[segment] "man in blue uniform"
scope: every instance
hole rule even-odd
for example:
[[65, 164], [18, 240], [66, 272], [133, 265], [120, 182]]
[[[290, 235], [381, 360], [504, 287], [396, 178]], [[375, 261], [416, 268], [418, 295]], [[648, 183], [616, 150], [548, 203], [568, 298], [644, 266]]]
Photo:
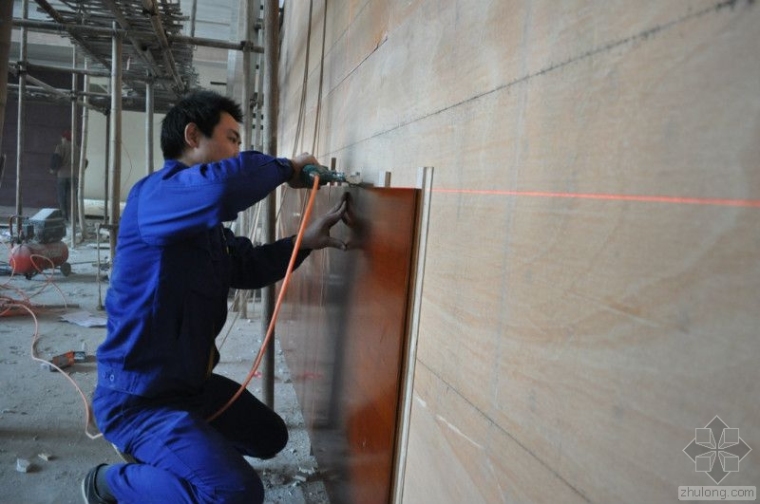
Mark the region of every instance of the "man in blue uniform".
[[[107, 337], [97, 351], [98, 383], [93, 396], [93, 414], [104, 437], [120, 450], [133, 456], [139, 463], [96, 466], [81, 483], [86, 503], [262, 503], [264, 492], [261, 480], [243, 456], [271, 458], [284, 448], [289, 437], [284, 420], [247, 391], [216, 419], [207, 420], [238, 391], [240, 384], [212, 372], [219, 358], [214, 341], [226, 322], [229, 288], [256, 289], [283, 278], [295, 244], [292, 237], [256, 247], [247, 238], [237, 237], [222, 225], [284, 183], [301, 188], [300, 171], [306, 165], [319, 163], [308, 153], [289, 160], [251, 152], [239, 152], [241, 109], [234, 101], [210, 91], [190, 94], [169, 111], [162, 123], [161, 146], [166, 161], [162, 169], [136, 183], [129, 195], [120, 226], [110, 288], [106, 300], [108, 319]], [[314, 221], [305, 231], [295, 265], [299, 265], [312, 250], [330, 247], [345, 249], [343, 242], [329, 236], [330, 228], [343, 217], [346, 203], [342, 203]]]

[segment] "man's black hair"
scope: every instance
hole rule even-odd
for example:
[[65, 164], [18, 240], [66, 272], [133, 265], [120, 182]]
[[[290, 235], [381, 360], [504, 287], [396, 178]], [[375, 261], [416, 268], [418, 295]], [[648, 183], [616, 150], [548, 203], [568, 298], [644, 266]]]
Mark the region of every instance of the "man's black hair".
[[220, 121], [221, 112], [228, 112], [238, 123], [242, 122], [242, 111], [240, 105], [233, 100], [212, 91], [197, 91], [187, 95], [169, 110], [162, 122], [161, 137], [161, 148], [165, 159], [175, 159], [180, 158], [185, 148], [184, 133], [186, 125], [194, 122], [205, 137], [211, 137], [214, 128]]

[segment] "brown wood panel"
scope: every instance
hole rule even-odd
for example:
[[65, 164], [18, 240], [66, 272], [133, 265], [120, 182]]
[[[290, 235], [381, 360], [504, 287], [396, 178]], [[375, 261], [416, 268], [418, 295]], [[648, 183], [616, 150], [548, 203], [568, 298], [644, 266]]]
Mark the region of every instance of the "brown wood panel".
[[[417, 189], [370, 189], [326, 187], [318, 192], [313, 215], [321, 215], [347, 193], [348, 203], [347, 221], [336, 226], [332, 233], [350, 244], [348, 251], [328, 250], [314, 252], [295, 274], [286, 297], [277, 330], [310, 433], [320, 469], [324, 473], [329, 494], [334, 503], [387, 503], [390, 499], [403, 351], [406, 338], [414, 237], [416, 232], [419, 193]], [[305, 192], [288, 191], [283, 202], [284, 227], [283, 235], [296, 233]]]

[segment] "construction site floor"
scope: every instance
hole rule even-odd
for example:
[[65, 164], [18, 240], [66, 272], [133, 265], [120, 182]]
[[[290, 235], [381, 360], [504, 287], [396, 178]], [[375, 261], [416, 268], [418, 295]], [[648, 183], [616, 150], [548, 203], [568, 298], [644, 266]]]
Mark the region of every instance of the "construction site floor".
[[[80, 482], [90, 468], [100, 463], [121, 463], [120, 457], [102, 436], [92, 440], [87, 434], [85, 401], [89, 399], [96, 382], [95, 350], [105, 336], [105, 313], [101, 308], [108, 286], [108, 240], [101, 239], [99, 266], [94, 236], [94, 223], [88, 222], [89, 237], [74, 247], [66, 240], [72, 272], [66, 277], [58, 270], [47, 270], [28, 279], [21, 275], [11, 275], [7, 262], [10, 246], [7, 226], [0, 229], [0, 242], [6, 255], [0, 258], [0, 300], [7, 309], [0, 309], [0, 472], [1, 501], [9, 504], [82, 503]], [[329, 502], [320, 475], [287, 366], [277, 344], [275, 354], [275, 409], [285, 420], [290, 430], [290, 442], [276, 458], [264, 461], [248, 459], [265, 483], [267, 503], [320, 504]], [[230, 312], [227, 326], [219, 338], [221, 361], [215, 371], [241, 382], [246, 378], [261, 343], [260, 305], [248, 303], [248, 319]], [[82, 393], [59, 372], [51, 372], [31, 356], [46, 359], [72, 350], [85, 351], [86, 359], [64, 369]], [[258, 375], [249, 383], [248, 389], [261, 398], [262, 378]], [[97, 427], [90, 425], [87, 432], [97, 435]], [[9, 303], [19, 307], [8, 312]]]

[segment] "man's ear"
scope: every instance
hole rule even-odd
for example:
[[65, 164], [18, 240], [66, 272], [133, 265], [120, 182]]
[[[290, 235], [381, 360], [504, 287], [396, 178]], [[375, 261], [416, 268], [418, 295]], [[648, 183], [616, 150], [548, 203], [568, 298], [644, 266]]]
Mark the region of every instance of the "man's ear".
[[199, 146], [200, 137], [202, 134], [198, 127], [195, 123], [191, 122], [185, 126], [184, 133], [184, 139], [187, 146], [191, 148], [195, 148]]

